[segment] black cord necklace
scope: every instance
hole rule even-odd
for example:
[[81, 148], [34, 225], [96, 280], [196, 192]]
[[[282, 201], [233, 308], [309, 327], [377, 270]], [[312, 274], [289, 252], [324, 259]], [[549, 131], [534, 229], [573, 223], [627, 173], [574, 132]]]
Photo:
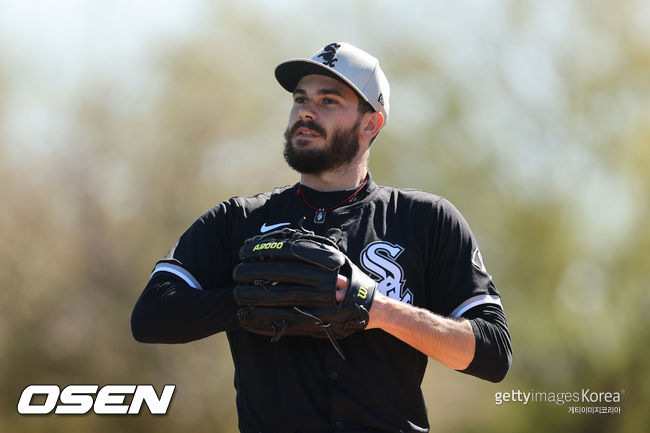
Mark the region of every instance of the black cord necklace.
[[338, 204], [334, 206], [327, 208], [319, 208], [309, 203], [305, 197], [304, 192], [301, 186], [298, 186], [297, 195], [301, 196], [305, 204], [310, 208], [316, 210], [314, 218], [314, 223], [322, 224], [324, 221], [328, 211], [334, 210], [340, 207], [349, 201], [359, 193], [368, 182], [368, 177], [366, 177], [364, 182], [349, 196], [344, 200]]

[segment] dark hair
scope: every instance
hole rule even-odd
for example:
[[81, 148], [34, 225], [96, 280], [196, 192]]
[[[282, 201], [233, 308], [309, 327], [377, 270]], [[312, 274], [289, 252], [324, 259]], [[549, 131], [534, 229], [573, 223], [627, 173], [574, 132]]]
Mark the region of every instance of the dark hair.
[[[359, 116], [362, 116], [367, 113], [371, 113], [376, 111], [371, 105], [358, 94], [355, 92], [357, 96], [358, 100], [358, 110]], [[378, 134], [378, 133], [370, 139], [370, 143], [371, 145], [376, 138]]]
[[360, 115], [362, 115], [370, 112], [374, 112], [375, 110], [372, 106], [359, 95], [357, 93], [358, 102], [359, 100], [358, 111]]

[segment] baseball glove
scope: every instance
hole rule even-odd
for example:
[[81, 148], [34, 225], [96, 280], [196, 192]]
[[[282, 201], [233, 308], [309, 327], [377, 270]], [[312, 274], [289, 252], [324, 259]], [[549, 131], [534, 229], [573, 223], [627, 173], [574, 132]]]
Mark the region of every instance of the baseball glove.
[[[342, 351], [336, 340], [364, 329], [367, 325], [377, 283], [362, 271], [340, 250], [332, 239], [304, 230], [285, 228], [247, 239], [239, 252], [241, 263], [234, 268], [233, 275], [236, 285], [233, 292], [234, 300], [243, 307], [237, 311], [237, 320], [241, 326], [251, 332], [270, 336], [273, 342], [285, 336], [307, 336], [328, 338], [344, 359]], [[337, 274], [345, 275], [350, 282], [343, 302], [336, 303]]]

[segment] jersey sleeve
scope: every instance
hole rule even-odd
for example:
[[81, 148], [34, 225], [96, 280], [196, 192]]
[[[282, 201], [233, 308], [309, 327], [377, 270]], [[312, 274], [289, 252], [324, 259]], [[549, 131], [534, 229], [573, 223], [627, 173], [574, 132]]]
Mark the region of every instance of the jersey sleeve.
[[231, 274], [235, 253], [232, 248], [233, 218], [238, 209], [234, 199], [228, 202], [224, 202], [199, 217], [174, 245], [163, 259], [157, 263], [147, 285], [135, 305], [131, 319], [132, 332], [136, 340], [151, 343], [181, 343], [195, 340], [235, 327], [235, 313], [237, 306], [232, 299], [232, 278]]
[[504, 379], [512, 363], [512, 346], [506, 317], [502, 308], [494, 304], [484, 304], [472, 308], [464, 313], [464, 317], [469, 320], [474, 334], [476, 343], [474, 357], [469, 366], [463, 372], [496, 383]]
[[459, 317], [474, 307], [486, 304], [494, 304], [501, 306], [500, 296], [486, 268], [477, 242], [467, 222], [456, 208], [448, 200], [442, 199], [438, 203], [435, 222], [433, 228], [428, 281], [433, 281], [429, 307], [432, 311], [447, 317]]
[[221, 203], [200, 216], [178, 240], [162, 260], [157, 263], [153, 271], [152, 276], [159, 272], [167, 272], [175, 275], [185, 281], [190, 287], [200, 290], [212, 290], [231, 285], [232, 279], [231, 273], [234, 265], [233, 249], [231, 245], [231, 236], [233, 229], [233, 218], [237, 208], [234, 199]]

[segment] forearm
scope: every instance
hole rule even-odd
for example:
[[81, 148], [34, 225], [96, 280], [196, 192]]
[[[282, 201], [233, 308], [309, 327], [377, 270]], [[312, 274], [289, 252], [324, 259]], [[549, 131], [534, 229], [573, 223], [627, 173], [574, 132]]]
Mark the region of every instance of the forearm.
[[183, 343], [199, 339], [234, 327], [236, 306], [230, 290], [220, 290], [206, 291], [194, 289], [178, 278], [162, 273], [158, 273], [150, 280], [135, 306], [131, 318], [131, 324], [133, 336], [137, 341], [149, 343]]
[[473, 308], [463, 314], [472, 326], [476, 340], [476, 349], [473, 361], [463, 372], [493, 382], [498, 382], [504, 379], [510, 367], [512, 360], [512, 350], [507, 321], [504, 311], [499, 305], [485, 304]]
[[437, 315], [428, 310], [395, 300], [377, 292], [370, 313], [370, 319], [368, 328], [379, 328], [385, 331], [446, 366], [458, 370], [462, 370], [468, 367], [473, 360], [476, 342], [473, 330], [468, 320], [461, 318], [457, 319], [447, 318]]

